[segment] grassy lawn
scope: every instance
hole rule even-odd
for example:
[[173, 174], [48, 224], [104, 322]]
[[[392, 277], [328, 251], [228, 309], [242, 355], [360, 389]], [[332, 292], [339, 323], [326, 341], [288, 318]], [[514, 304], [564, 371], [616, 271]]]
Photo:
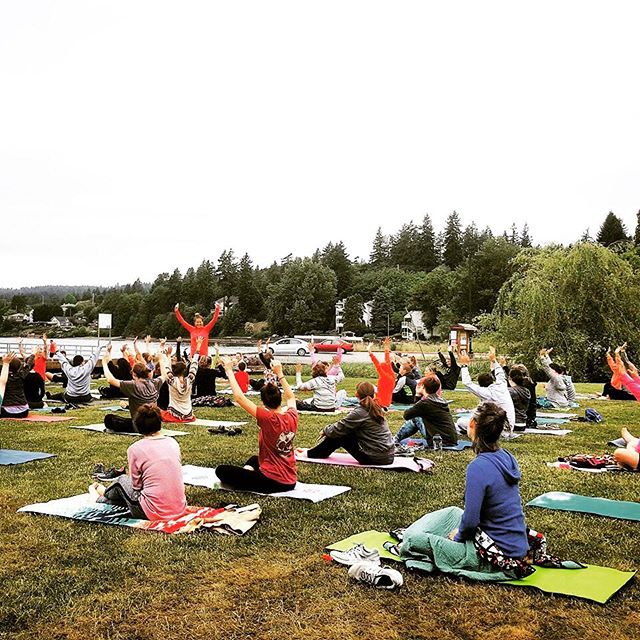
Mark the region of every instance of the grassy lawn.
[[[462, 502], [465, 467], [474, 454], [445, 452], [432, 475], [395, 473], [299, 464], [301, 481], [351, 485], [351, 492], [318, 504], [187, 487], [189, 504], [214, 506], [222, 502], [261, 503], [263, 520], [242, 539], [202, 532], [176, 537], [15, 512], [23, 505], [85, 492], [94, 463], [123, 464], [131, 438], [73, 430], [65, 423], [52, 424], [0, 421], [1, 447], [56, 453], [54, 459], [0, 468], [0, 594], [0, 638], [107, 638], [111, 639], [224, 638], [412, 639], [419, 638], [638, 638], [640, 588], [635, 580], [605, 606], [520, 588], [476, 584], [443, 576], [432, 577], [404, 571], [405, 585], [399, 592], [384, 592], [349, 582], [345, 568], [323, 561], [322, 547], [357, 532], [371, 528], [385, 530], [412, 522], [426, 512]], [[544, 463], [560, 455], [582, 451], [607, 451], [606, 441], [617, 436], [622, 425], [639, 432], [640, 406], [636, 403], [581, 401], [581, 407], [594, 406], [606, 417], [603, 425], [576, 424], [568, 437], [525, 436], [505, 446], [516, 455], [523, 473], [522, 496], [525, 502], [545, 491], [559, 490], [618, 499], [638, 499], [636, 475], [588, 474], [548, 469]], [[563, 557], [626, 570], [638, 567], [639, 524], [577, 514], [525, 509], [530, 526], [547, 534], [552, 550]], [[211, 466], [221, 463], [242, 463], [257, 450], [257, 427], [251, 422], [240, 437], [210, 436], [204, 427], [184, 427], [191, 435], [179, 438], [184, 463]], [[312, 446], [327, 416], [302, 416], [296, 445]], [[239, 408], [197, 411], [200, 418], [245, 419]], [[76, 424], [102, 421], [104, 413], [96, 408], [74, 412]], [[455, 407], [474, 407], [474, 397], [465, 393], [448, 393]], [[400, 413], [392, 413], [389, 422], [394, 433], [403, 421]], [[578, 385], [578, 392], [595, 392], [600, 385]], [[359, 379], [348, 378], [346, 387], [352, 392]]]

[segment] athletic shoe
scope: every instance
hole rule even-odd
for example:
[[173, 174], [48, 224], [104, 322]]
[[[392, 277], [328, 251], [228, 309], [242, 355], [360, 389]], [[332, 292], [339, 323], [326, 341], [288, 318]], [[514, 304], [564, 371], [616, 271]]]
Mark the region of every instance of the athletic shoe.
[[404, 534], [406, 530], [406, 527], [399, 527], [389, 531], [389, 535], [395, 539], [396, 540], [402, 542], [404, 538]]
[[379, 564], [380, 560], [379, 552], [375, 549], [371, 550], [361, 544], [358, 544], [353, 547], [345, 551], [338, 551], [334, 550], [329, 553], [332, 559], [341, 564], [349, 566], [359, 563], [366, 562], [370, 564], [375, 563]]
[[242, 429], [239, 427], [222, 425], [214, 427], [208, 429], [208, 433], [212, 435], [220, 435], [222, 434], [231, 436], [238, 435], [242, 434]]
[[394, 455], [398, 457], [413, 457], [415, 453], [413, 448], [406, 445], [399, 443], [395, 445], [395, 451]]
[[108, 470], [102, 471], [104, 472], [94, 473], [93, 477], [98, 481], [105, 482], [112, 481], [125, 473], [125, 467], [118, 468], [112, 467]]
[[94, 477], [98, 474], [103, 474], [107, 471], [106, 470], [103, 463], [97, 463], [94, 467], [93, 471], [91, 475], [93, 477]]
[[403, 585], [403, 578], [401, 573], [394, 569], [383, 567], [379, 564], [368, 562], [362, 562], [353, 565], [349, 568], [348, 573], [349, 577], [367, 584], [370, 584], [378, 588], [393, 590]]

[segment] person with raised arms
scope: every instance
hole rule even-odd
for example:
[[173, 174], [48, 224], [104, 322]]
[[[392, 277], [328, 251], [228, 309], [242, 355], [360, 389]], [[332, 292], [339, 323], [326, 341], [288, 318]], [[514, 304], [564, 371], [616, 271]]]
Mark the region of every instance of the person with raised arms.
[[271, 360], [271, 369], [274, 373], [284, 392], [285, 408], [282, 407], [282, 394], [277, 384], [267, 383], [259, 390], [264, 407], [259, 407], [247, 398], [241, 390], [233, 374], [233, 359], [223, 356], [222, 361], [236, 402], [241, 408], [256, 419], [259, 430], [258, 443], [258, 455], [250, 457], [243, 467], [228, 465], [219, 465], [216, 469], [216, 475], [225, 488], [263, 493], [271, 493], [287, 491], [296, 488], [297, 474], [293, 443], [299, 421], [295, 397], [282, 371], [282, 364], [275, 360]]
[[[205, 326], [202, 314], [196, 313], [194, 316], [194, 325], [187, 323], [181, 314], [179, 308], [179, 303], [177, 303], [174, 308], [175, 315], [179, 323], [189, 332], [191, 341], [190, 350], [190, 356], [192, 359], [197, 352], [202, 356], [208, 356], [208, 347], [209, 333], [213, 328], [217, 321], [220, 313], [220, 308], [217, 303], [212, 318]], [[203, 338], [198, 348], [196, 344], [198, 337]]]
[[129, 404], [130, 418], [124, 418], [114, 414], [107, 414], [103, 420], [107, 430], [115, 432], [135, 432], [134, 422], [138, 409], [145, 404], [156, 405], [160, 388], [163, 383], [162, 377], [151, 378], [150, 373], [145, 364], [138, 362], [132, 368], [132, 380], [126, 381], [115, 378], [108, 365], [111, 357], [111, 342], [106, 348], [102, 358], [103, 369], [106, 380], [113, 387], [118, 388], [123, 395], [129, 398]]
[[378, 378], [377, 389], [375, 398], [382, 408], [388, 408], [392, 403], [392, 397], [396, 381], [396, 377], [392, 365], [390, 357], [390, 337], [384, 338], [384, 359], [381, 363], [372, 351], [373, 343], [369, 342], [368, 349], [369, 356], [378, 374]]

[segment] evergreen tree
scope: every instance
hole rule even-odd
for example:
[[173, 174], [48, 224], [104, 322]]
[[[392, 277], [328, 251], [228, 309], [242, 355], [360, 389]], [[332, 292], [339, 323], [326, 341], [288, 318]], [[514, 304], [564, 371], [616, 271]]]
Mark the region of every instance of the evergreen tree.
[[624, 225], [621, 219], [612, 212], [609, 212], [599, 231], [597, 238], [598, 243], [606, 247], [610, 246], [616, 242], [628, 240], [629, 239]]
[[419, 229], [412, 222], [402, 225], [399, 231], [389, 240], [389, 265], [403, 270], [410, 271], [416, 270], [419, 257], [420, 248], [418, 243], [419, 237]]
[[512, 244], [519, 244], [519, 238], [517, 228], [515, 223], [512, 223], [510, 231], [510, 235], [509, 240]]
[[345, 300], [343, 319], [344, 330], [351, 331], [358, 333], [364, 330], [363, 315], [364, 298], [358, 292]]
[[637, 220], [634, 238], [634, 244], [636, 247], [640, 246], [640, 211], [635, 215], [637, 216]]
[[370, 255], [370, 262], [373, 267], [380, 268], [389, 265], [389, 242], [387, 237], [382, 232], [381, 226], [379, 227], [376, 233], [373, 243], [372, 251]]
[[476, 225], [472, 222], [465, 228], [462, 241], [463, 253], [465, 260], [476, 253], [482, 244], [481, 236]]
[[[260, 290], [256, 285], [255, 273], [249, 256], [246, 252], [240, 262], [236, 292], [238, 298], [237, 313], [239, 322], [254, 321], [258, 319], [262, 313], [263, 307], [263, 296]], [[231, 321], [228, 322], [229, 326], [231, 326]]]
[[462, 262], [464, 258], [464, 254], [462, 244], [462, 240], [461, 221], [459, 215], [455, 210], [448, 217], [445, 226], [443, 240], [443, 263], [451, 269], [457, 268]]
[[532, 241], [530, 236], [528, 224], [525, 222], [524, 226], [523, 226], [521, 235], [520, 236], [520, 246], [524, 248], [528, 248], [532, 246]]
[[419, 248], [417, 258], [417, 268], [422, 271], [429, 272], [436, 268], [440, 262], [440, 258], [437, 247], [437, 240], [431, 219], [429, 214], [425, 214], [419, 231], [418, 246]]
[[342, 298], [351, 285], [352, 279], [352, 264], [350, 260], [344, 243], [341, 240], [338, 244], [329, 243], [322, 251], [321, 262], [333, 270], [336, 275], [337, 281], [337, 294], [338, 298]]

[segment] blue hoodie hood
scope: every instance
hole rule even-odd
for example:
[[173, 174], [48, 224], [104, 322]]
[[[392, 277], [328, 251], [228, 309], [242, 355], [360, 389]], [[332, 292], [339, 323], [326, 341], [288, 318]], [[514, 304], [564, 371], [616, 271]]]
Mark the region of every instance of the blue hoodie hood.
[[521, 478], [521, 474], [516, 460], [514, 455], [501, 448], [494, 452], [483, 452], [478, 455], [482, 460], [493, 465], [503, 476], [506, 482], [511, 485], [518, 484]]

